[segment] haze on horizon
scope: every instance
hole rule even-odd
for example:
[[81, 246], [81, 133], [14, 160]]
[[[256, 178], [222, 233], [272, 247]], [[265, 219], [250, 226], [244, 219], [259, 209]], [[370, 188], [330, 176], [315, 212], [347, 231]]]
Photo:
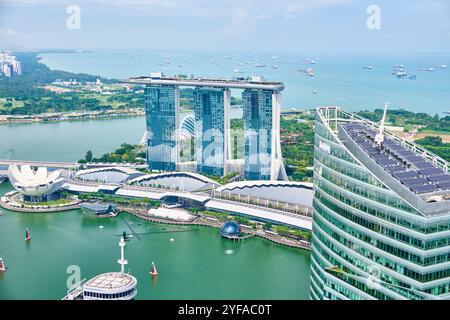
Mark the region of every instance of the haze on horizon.
[[[0, 0], [0, 49], [40, 49], [49, 48], [72, 49], [148, 49], [225, 50], [284, 51], [386, 53], [423, 52], [450, 52], [450, 0], [286, 0], [282, 1], [260, 0], [147, 0], [85, 0], [71, 1], [31, 0]], [[366, 11], [370, 5], [376, 5], [380, 10], [380, 29], [369, 30], [367, 23], [370, 14]], [[80, 10], [80, 29], [68, 29], [67, 22], [70, 15], [66, 8], [76, 4]]]

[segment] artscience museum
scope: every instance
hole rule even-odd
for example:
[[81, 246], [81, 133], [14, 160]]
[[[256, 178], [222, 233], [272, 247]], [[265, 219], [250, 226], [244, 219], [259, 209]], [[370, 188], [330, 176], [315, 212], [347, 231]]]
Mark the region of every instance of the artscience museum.
[[24, 200], [31, 202], [39, 202], [52, 200], [58, 197], [57, 191], [60, 189], [64, 182], [64, 178], [61, 176], [61, 172], [59, 171], [48, 172], [47, 167], [40, 167], [34, 170], [28, 165], [17, 166], [13, 164], [9, 166], [8, 174], [10, 182], [15, 189], [22, 194]]

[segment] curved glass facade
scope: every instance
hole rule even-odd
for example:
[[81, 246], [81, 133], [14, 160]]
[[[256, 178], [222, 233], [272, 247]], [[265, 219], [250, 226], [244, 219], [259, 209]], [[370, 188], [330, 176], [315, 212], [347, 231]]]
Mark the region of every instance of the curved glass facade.
[[225, 122], [225, 110], [224, 97], [224, 88], [208, 88], [198, 87], [194, 89], [194, 106], [196, 126], [196, 133], [198, 150], [197, 155], [197, 172], [208, 175], [215, 176], [224, 176], [225, 154], [225, 129], [227, 125]]
[[354, 120], [352, 115], [337, 108], [320, 108], [316, 111], [314, 175], [315, 194], [314, 199], [311, 278], [311, 299], [450, 299], [450, 201], [447, 212], [434, 215], [426, 215], [413, 207], [399, 193], [390, 189], [372, 172], [359, 162], [355, 156], [344, 146], [337, 132], [340, 125]]
[[174, 86], [165, 86], [147, 85], [144, 90], [144, 98], [146, 117], [146, 123], [148, 135], [148, 162], [150, 170], [169, 171], [175, 171], [179, 156], [178, 151], [178, 140], [177, 136], [178, 122], [178, 114], [179, 88]]

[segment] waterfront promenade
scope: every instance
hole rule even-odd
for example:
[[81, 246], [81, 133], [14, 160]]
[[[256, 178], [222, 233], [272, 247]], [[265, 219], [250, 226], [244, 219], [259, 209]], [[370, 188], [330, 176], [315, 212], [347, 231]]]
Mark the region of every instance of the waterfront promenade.
[[[40, 161], [20, 160], [16, 160], [0, 159], [0, 173], [5, 175], [8, 173], [8, 169], [9, 165], [13, 164], [20, 165], [29, 165], [32, 167], [46, 167], [50, 170], [71, 170], [75, 168], [79, 167], [80, 164], [73, 162], [60, 162]], [[134, 168], [138, 165], [131, 163], [107, 163], [98, 162], [85, 165], [87, 168], [104, 167], [121, 167]]]
[[[216, 219], [208, 217], [204, 215], [199, 215], [191, 221], [179, 221], [164, 219], [152, 216], [148, 214], [148, 210], [146, 209], [129, 206], [125, 206], [119, 205], [117, 208], [119, 212], [127, 212], [141, 219], [148, 221], [159, 223], [177, 225], [191, 225], [208, 226], [216, 228], [221, 228], [224, 223]], [[307, 250], [311, 251], [311, 247], [309, 243], [283, 237], [274, 233], [268, 233], [260, 229], [254, 229], [248, 226], [241, 225], [244, 233], [254, 236], [258, 236], [279, 244], [283, 245]]]
[[[114, 194], [118, 196], [136, 198], [145, 198], [162, 201], [169, 197], [175, 197], [182, 199], [193, 201], [209, 210], [228, 212], [233, 214], [245, 216], [251, 219], [256, 219], [266, 221], [277, 224], [281, 224], [310, 231], [312, 228], [312, 221], [311, 217], [265, 206], [260, 206], [248, 203], [215, 198], [214, 196], [204, 192], [198, 193], [155, 188], [132, 185], [115, 185], [108, 186], [117, 188]], [[67, 190], [81, 193], [98, 192], [104, 187], [108, 185], [89, 182], [83, 182], [75, 180], [68, 180], [63, 187]]]

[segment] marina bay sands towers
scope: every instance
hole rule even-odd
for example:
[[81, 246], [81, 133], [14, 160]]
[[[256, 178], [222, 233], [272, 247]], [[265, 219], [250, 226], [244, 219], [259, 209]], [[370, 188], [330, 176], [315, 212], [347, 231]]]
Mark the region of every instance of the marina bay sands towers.
[[[221, 79], [199, 78], [166, 77], [159, 73], [152, 73], [150, 77], [128, 78], [127, 83], [144, 85], [146, 118], [148, 138], [148, 151], [147, 158], [150, 170], [167, 171], [185, 171], [188, 166], [194, 167], [198, 173], [216, 176], [223, 176], [233, 172], [239, 172], [246, 180], [288, 180], [282, 161], [280, 137], [280, 104], [281, 92], [284, 88], [283, 83], [266, 81], [261, 77], [254, 77], [247, 79]], [[180, 162], [179, 113], [180, 87], [192, 87], [194, 99], [195, 131], [195, 136], [197, 147], [196, 164]], [[230, 128], [230, 106], [231, 96], [230, 89], [242, 89], [244, 128], [244, 159], [233, 159]]]

